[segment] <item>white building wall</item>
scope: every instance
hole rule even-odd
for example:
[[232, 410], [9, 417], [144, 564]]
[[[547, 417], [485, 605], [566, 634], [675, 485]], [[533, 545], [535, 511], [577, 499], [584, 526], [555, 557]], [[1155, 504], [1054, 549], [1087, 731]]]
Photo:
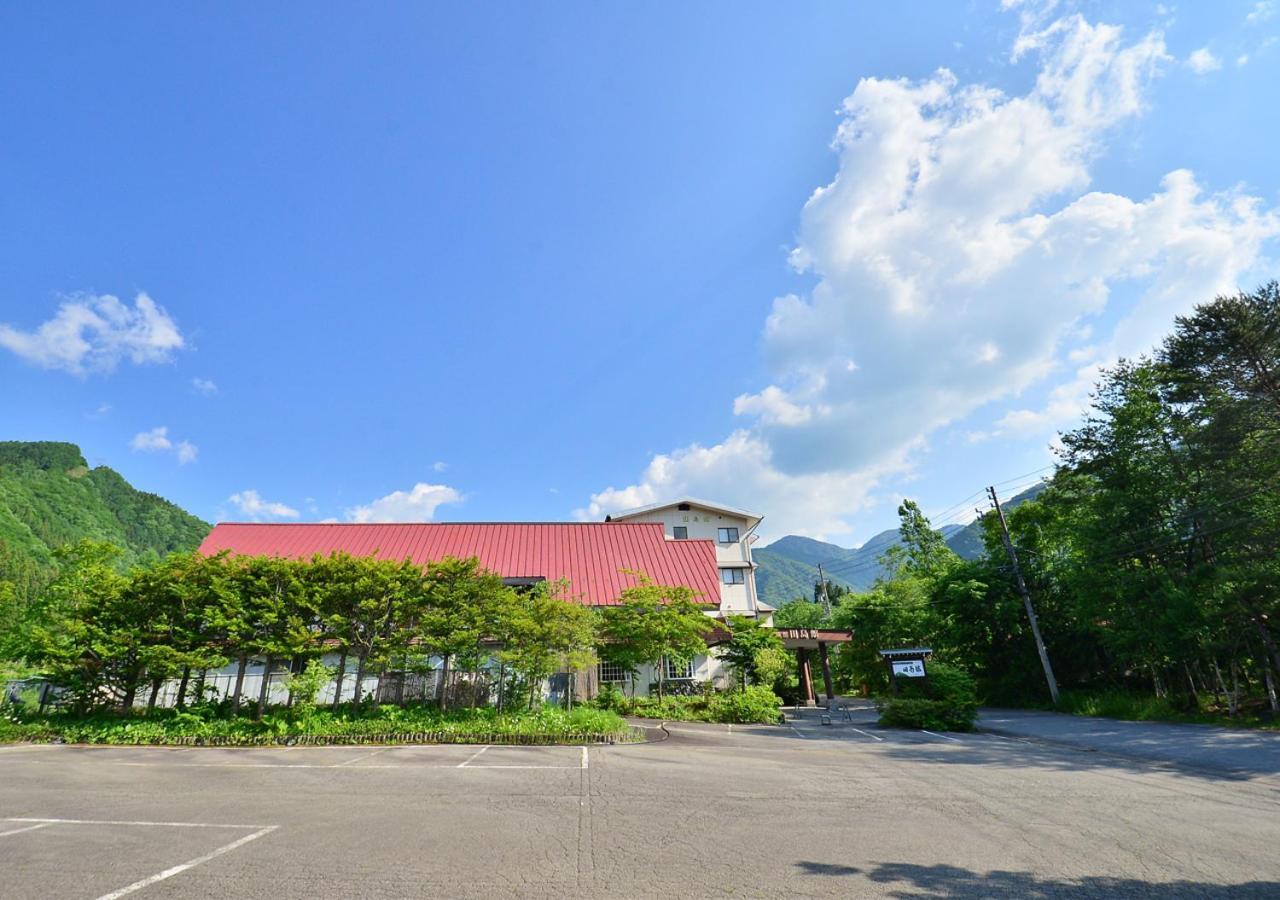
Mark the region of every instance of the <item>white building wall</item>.
[[[749, 532], [755, 523], [751, 520], [725, 511], [690, 503], [687, 510], [679, 510], [680, 503], [673, 503], [663, 507], [636, 514], [618, 517], [619, 521], [661, 523], [667, 539], [676, 540], [676, 528], [684, 528], [687, 539], [709, 540], [715, 543], [718, 564], [722, 571], [720, 587], [720, 615], [757, 615], [757, 597], [751, 547], [755, 536]], [[723, 569], [739, 569], [743, 574], [743, 584], [725, 584], [723, 576]], [[736, 541], [719, 541], [720, 529], [736, 528], [738, 537]]]

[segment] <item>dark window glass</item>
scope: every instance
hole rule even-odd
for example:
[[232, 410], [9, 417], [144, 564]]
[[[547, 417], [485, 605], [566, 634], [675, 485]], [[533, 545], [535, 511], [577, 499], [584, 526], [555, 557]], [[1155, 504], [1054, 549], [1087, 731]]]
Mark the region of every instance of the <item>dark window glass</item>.
[[718, 541], [721, 543], [736, 543], [739, 539], [739, 530], [735, 527], [730, 528], [718, 528]]
[[721, 568], [722, 583], [727, 584], [745, 584], [745, 579], [744, 570], [740, 568]]
[[673, 538], [683, 540], [688, 538], [688, 530], [687, 526], [673, 526]]

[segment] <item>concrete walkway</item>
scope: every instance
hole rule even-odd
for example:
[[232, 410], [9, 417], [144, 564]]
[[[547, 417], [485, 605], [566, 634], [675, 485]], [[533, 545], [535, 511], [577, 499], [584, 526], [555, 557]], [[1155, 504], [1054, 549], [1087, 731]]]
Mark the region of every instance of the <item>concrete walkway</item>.
[[1003, 735], [1056, 743], [1078, 749], [1116, 754], [1237, 776], [1273, 778], [1280, 777], [1280, 732], [1223, 728], [1203, 725], [1125, 721], [1027, 710], [983, 709], [979, 713], [978, 726], [981, 730]]

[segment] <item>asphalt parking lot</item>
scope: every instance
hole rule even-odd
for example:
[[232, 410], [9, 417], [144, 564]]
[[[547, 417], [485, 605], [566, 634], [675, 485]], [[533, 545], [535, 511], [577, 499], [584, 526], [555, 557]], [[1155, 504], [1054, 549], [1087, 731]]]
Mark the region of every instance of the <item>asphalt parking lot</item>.
[[0, 747], [0, 894], [6, 897], [475, 897], [868, 896], [913, 897], [1277, 897], [1280, 889], [1280, 777], [1160, 767], [1149, 762], [991, 734], [951, 735], [881, 730], [858, 719], [828, 728], [809, 718], [780, 729], [674, 725], [667, 740], [643, 745], [535, 748], [454, 746], [255, 749], [98, 748], [43, 745]]

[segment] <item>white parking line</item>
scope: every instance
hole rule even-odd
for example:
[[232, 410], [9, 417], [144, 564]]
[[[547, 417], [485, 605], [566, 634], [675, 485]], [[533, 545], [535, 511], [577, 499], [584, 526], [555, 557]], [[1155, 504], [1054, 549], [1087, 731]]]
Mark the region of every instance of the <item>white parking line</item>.
[[588, 769], [588, 748], [584, 744], [581, 748], [581, 764], [580, 768], [584, 770]]
[[51, 823], [40, 823], [23, 827], [0, 832], [0, 837], [2, 837], [40, 829], [48, 827]]
[[366, 759], [384, 752], [390, 748], [382, 748], [346, 761], [341, 763], [335, 764], [335, 767], [343, 767], [348, 766], [358, 761]]
[[101, 896], [98, 900], [114, 900], [158, 882], [171, 877], [240, 847], [275, 830], [279, 826], [266, 826], [255, 832], [219, 847], [205, 854], [164, 870], [156, 874], [140, 880], [117, 890]]
[[465, 760], [457, 765], [457, 768], [465, 768], [475, 759], [489, 749], [490, 745], [485, 745]]
[[851, 730], [869, 737], [879, 742], [883, 742], [885, 738], [882, 738], [874, 734], [855, 728], [851, 728]]
[[215, 828], [242, 829], [273, 829], [278, 826], [266, 826], [254, 824], [240, 824], [131, 820], [87, 820], [62, 818], [8, 817], [1, 821], [12, 822], [23, 822], [53, 824], [162, 827]]
[[949, 741], [959, 743], [964, 743], [957, 739], [923, 729], [921, 729], [922, 733], [923, 733]]

